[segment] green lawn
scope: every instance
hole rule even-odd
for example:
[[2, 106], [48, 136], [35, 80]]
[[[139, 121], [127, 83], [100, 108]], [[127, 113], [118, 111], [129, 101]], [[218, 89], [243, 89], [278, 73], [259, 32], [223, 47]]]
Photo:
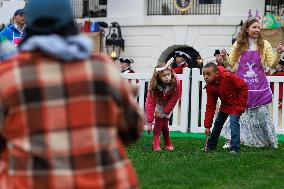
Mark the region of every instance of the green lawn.
[[186, 136], [175, 134], [172, 140], [175, 150], [169, 151], [154, 152], [145, 150], [144, 146], [148, 138], [145, 136], [141, 137], [136, 143], [127, 148], [128, 154], [133, 163], [139, 178], [141, 189], [154, 189], [158, 188], [165, 189], [170, 189], [174, 188], [185, 189], [189, 188], [198, 189], [257, 189], [284, 189], [284, 143], [280, 142], [278, 149], [263, 148], [259, 149], [241, 146], [241, 153], [237, 155], [228, 153], [228, 151], [221, 149], [226, 140], [220, 139], [218, 148], [215, 152], [206, 153], [200, 150], [204, 145], [204, 135]]

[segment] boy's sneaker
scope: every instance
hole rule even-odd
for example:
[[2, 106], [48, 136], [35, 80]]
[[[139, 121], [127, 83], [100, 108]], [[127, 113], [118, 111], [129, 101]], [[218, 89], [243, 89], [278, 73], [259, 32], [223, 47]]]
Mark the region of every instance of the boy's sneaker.
[[239, 154], [239, 151], [234, 150], [230, 150], [230, 152], [228, 153], [233, 154]]
[[223, 145], [223, 149], [229, 149], [231, 147], [229, 142], [227, 142]]
[[201, 149], [201, 151], [208, 152], [212, 151], [212, 149], [204, 147]]

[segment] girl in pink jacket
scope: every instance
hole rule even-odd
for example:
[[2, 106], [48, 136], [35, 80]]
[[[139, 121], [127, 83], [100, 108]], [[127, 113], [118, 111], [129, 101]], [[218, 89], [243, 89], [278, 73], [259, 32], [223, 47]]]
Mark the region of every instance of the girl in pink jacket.
[[168, 150], [173, 150], [173, 146], [170, 140], [169, 133], [169, 119], [171, 115], [172, 111], [180, 97], [181, 92], [180, 81], [176, 78], [175, 74], [171, 68], [169, 62], [167, 64], [163, 63], [158, 64], [155, 69], [154, 73], [151, 80], [147, 95], [146, 102], [146, 108], [147, 130], [150, 133], [152, 129], [152, 125], [154, 125], [153, 132], [154, 130], [153, 137], [152, 147], [154, 151], [161, 151], [160, 144], [160, 135], [162, 131], [164, 141], [165, 149]]

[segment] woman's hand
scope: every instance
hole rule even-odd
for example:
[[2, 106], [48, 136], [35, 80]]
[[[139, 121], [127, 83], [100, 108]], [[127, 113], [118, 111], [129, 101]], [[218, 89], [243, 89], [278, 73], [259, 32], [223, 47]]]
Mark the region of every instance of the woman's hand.
[[220, 56], [224, 59], [228, 58], [227, 57], [227, 53], [225, 49], [221, 49], [220, 54]]
[[276, 51], [278, 54], [282, 54], [283, 51], [284, 53], [284, 47], [282, 43], [281, 43], [277, 46]]
[[161, 112], [157, 112], [156, 110], [155, 115], [155, 117], [160, 118], [164, 118], [164, 116]]

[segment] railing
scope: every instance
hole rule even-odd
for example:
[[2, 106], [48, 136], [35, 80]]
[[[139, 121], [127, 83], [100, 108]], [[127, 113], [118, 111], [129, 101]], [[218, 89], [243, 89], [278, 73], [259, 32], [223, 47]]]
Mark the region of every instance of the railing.
[[270, 12], [276, 15], [281, 15], [284, 9], [284, 1], [282, 0], [265, 0], [265, 13]]
[[210, 15], [214, 14], [216, 15], [220, 15], [221, 1], [222, 0], [191, 0], [192, 3], [189, 9], [185, 11], [182, 11], [176, 7], [174, 0], [148, 0], [147, 15]]
[[[207, 97], [205, 89], [204, 90], [205, 83], [199, 69], [197, 68], [193, 68], [192, 73], [192, 77], [190, 77], [190, 69], [185, 68], [182, 74], [177, 75], [182, 82], [182, 95], [180, 101], [174, 109], [173, 114], [173, 119], [172, 123], [169, 128], [172, 131], [188, 132], [188, 131], [196, 133], [204, 133], [204, 126], [203, 121], [205, 116], [205, 112]], [[276, 128], [277, 134], [284, 134], [284, 115], [284, 111], [280, 110], [278, 105], [279, 101], [279, 84], [284, 82], [284, 76], [268, 76], [268, 81], [274, 85], [274, 89], [272, 107], [272, 117], [274, 125]], [[126, 74], [121, 74], [123, 78], [132, 80], [133, 83], [136, 83], [137, 78], [139, 81], [139, 106], [144, 109], [145, 98], [145, 94], [147, 82], [151, 79], [151, 74], [137, 73], [130, 73]], [[284, 97], [282, 100], [282, 104], [284, 104]], [[284, 86], [283, 88], [283, 95], [284, 93]], [[199, 94], [201, 89], [201, 95]]]
[[[188, 130], [188, 121], [189, 101], [189, 97], [188, 93], [190, 88], [189, 80], [190, 76], [190, 69], [186, 68], [185, 68], [182, 74], [177, 75], [180, 80], [181, 80], [182, 84], [182, 93], [180, 101], [176, 104], [180, 104], [174, 108], [173, 113], [173, 118], [172, 123], [170, 129], [172, 131], [176, 131], [187, 132]], [[152, 76], [151, 74], [137, 73], [133, 74], [129, 73], [125, 73], [121, 76], [125, 79], [132, 80], [133, 85], [134, 83], [135, 85], [137, 80], [139, 80], [139, 96], [138, 101], [139, 105], [143, 110], [145, 107], [145, 96], [147, 89], [146, 87]]]
[[74, 18], [87, 18], [106, 17], [107, 15], [107, 0], [71, 0], [71, 2], [73, 9], [74, 14]]
[[[107, 15], [107, 0], [69, 0], [71, 1], [71, 5], [73, 9], [74, 18], [89, 18], [106, 17]], [[27, 4], [30, 0], [25, 0]], [[1, 0], [0, 1], [1, 3]]]

